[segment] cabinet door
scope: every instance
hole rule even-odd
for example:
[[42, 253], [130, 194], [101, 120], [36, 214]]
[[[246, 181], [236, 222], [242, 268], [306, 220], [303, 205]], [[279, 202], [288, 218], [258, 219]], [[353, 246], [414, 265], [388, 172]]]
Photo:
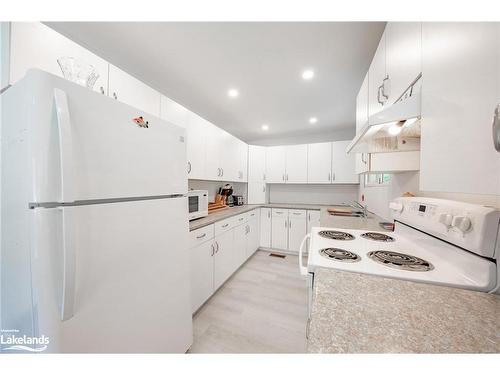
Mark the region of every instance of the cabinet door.
[[248, 145], [248, 182], [265, 182], [266, 166], [266, 147], [262, 146]]
[[307, 233], [311, 232], [312, 227], [319, 227], [320, 225], [320, 211], [318, 210], [308, 210], [307, 213]]
[[158, 117], [160, 117], [160, 93], [156, 91], [142, 82], [115, 66], [110, 64], [109, 69], [109, 95], [114, 98], [122, 102], [141, 110]]
[[332, 183], [359, 183], [359, 177], [356, 173], [355, 168], [355, 154], [347, 154], [345, 150], [350, 141], [339, 141], [333, 142], [332, 161]]
[[248, 145], [244, 142], [240, 140], [238, 140], [239, 161], [238, 174], [238, 180], [236, 181], [243, 182], [247, 182], [248, 180]]
[[308, 144], [308, 153], [307, 157], [308, 163], [307, 174], [308, 178], [307, 182], [316, 184], [327, 183], [331, 183], [332, 163], [332, 142], [327, 142], [325, 143]]
[[214, 278], [214, 290], [217, 290], [231, 275], [235, 271], [234, 264], [235, 266], [234, 255], [234, 229], [232, 229], [220, 234], [215, 237], [215, 255]]
[[358, 174], [364, 173], [369, 171], [370, 163], [369, 165], [370, 158], [370, 154], [364, 153], [356, 153], [355, 156], [355, 173]]
[[423, 75], [426, 84], [422, 86], [422, 127], [420, 171], [420, 190], [431, 191], [498, 195], [500, 190], [500, 154], [495, 151], [492, 140], [492, 119], [494, 108], [498, 104], [499, 60], [497, 23], [441, 23], [433, 22], [422, 24]]
[[266, 178], [268, 183], [285, 183], [286, 163], [286, 151], [285, 146], [274, 146], [272, 147], [267, 147], [266, 152]]
[[389, 22], [386, 27], [385, 33], [386, 41], [386, 74], [389, 79], [386, 92], [389, 96], [388, 100], [388, 104], [392, 104], [404, 93], [411, 83], [421, 72], [422, 67], [421, 28], [422, 23], [418, 22]]
[[307, 183], [307, 169], [308, 167], [307, 144], [300, 145], [296, 145], [286, 146], [286, 183]]
[[248, 204], [264, 204], [266, 200], [266, 184], [261, 182], [249, 182], [248, 185]]
[[298, 252], [301, 243], [303, 239], [307, 232], [307, 216], [305, 210], [289, 210], [288, 221], [288, 228], [289, 226], [288, 235], [288, 250], [294, 252]]
[[211, 296], [214, 291], [214, 259], [215, 245], [213, 241], [207, 241], [195, 247], [190, 249], [190, 268], [191, 290], [191, 295], [192, 311], [193, 313]]
[[246, 255], [247, 259], [255, 253], [259, 247], [259, 240], [260, 242], [259, 235], [259, 216], [257, 216], [258, 210], [255, 210], [255, 217], [250, 217], [247, 225], [248, 229], [247, 238], [247, 251]]
[[385, 31], [375, 53], [369, 69], [369, 83], [368, 87], [369, 91], [369, 115], [376, 113], [383, 109], [383, 100], [382, 91], [379, 87], [383, 85], [386, 74], [385, 35]]
[[226, 145], [223, 146], [221, 140], [226, 138], [226, 134], [221, 129], [210, 123], [206, 121], [206, 131], [205, 135], [206, 145], [206, 159], [205, 178], [208, 180], [219, 180], [223, 179], [222, 174], [222, 150], [226, 150]]
[[246, 261], [247, 257], [247, 246], [248, 228], [246, 223], [234, 228], [234, 232], [233, 259], [234, 264], [233, 265], [233, 271], [237, 269]]
[[271, 247], [271, 235], [272, 231], [271, 208], [261, 208], [260, 211], [260, 247], [269, 248]]
[[284, 250], [288, 249], [288, 210], [284, 209], [272, 209], [272, 224], [271, 247], [274, 249], [280, 249]]
[[221, 137], [219, 140], [220, 165], [222, 170], [221, 180], [226, 181], [240, 181], [239, 177], [240, 161], [240, 156], [239, 139], [238, 139], [227, 132], [221, 129]]
[[181, 105], [167, 97], [161, 94], [160, 99], [160, 118], [181, 127], [187, 128], [189, 120], [190, 115], [190, 111]]
[[206, 169], [206, 144], [207, 134], [211, 125], [204, 119], [192, 112], [188, 112], [188, 116], [186, 134], [186, 144], [188, 176], [189, 179], [206, 179], [205, 173]]
[[357, 96], [356, 101], [356, 133], [360, 132], [360, 131], [368, 122], [368, 97], [369, 77], [369, 73], [367, 72], [364, 79]]
[[62, 77], [62, 72], [58, 64], [57, 59], [63, 57], [73, 57], [79, 61], [94, 66], [99, 76], [93, 88], [96, 91], [107, 94], [108, 86], [108, 63], [96, 55], [50, 28], [38, 22], [29, 23], [23, 22], [11, 22], [10, 66], [10, 84], [14, 83], [23, 77], [28, 69], [37, 68], [53, 74]]

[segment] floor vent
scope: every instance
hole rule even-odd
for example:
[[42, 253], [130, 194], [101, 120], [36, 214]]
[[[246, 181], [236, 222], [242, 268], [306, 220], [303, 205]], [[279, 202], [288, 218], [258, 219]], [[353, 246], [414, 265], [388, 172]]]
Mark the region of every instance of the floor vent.
[[285, 258], [286, 256], [286, 255], [275, 253], [270, 253], [269, 256], [281, 258]]

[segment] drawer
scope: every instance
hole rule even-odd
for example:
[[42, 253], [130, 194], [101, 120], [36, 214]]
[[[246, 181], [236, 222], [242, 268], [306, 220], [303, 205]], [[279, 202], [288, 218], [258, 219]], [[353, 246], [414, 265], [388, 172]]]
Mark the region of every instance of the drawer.
[[307, 211], [305, 210], [289, 209], [291, 210], [288, 210], [290, 219], [291, 218], [303, 218], [305, 219], [307, 215], [306, 214]]
[[197, 245], [206, 241], [214, 238], [214, 224], [212, 224], [207, 226], [194, 230], [190, 232], [190, 248], [196, 247]]
[[220, 221], [215, 223], [215, 236], [216, 236], [224, 232], [233, 228], [236, 224], [237, 216], [235, 216]]
[[247, 213], [248, 217], [248, 220], [252, 220], [258, 218], [259, 216], [259, 209], [256, 209]]
[[283, 217], [288, 216], [288, 211], [289, 210], [285, 209], [272, 208], [272, 216]]
[[234, 217], [235, 222], [235, 226], [237, 226], [245, 223], [248, 222], [248, 213], [244, 213], [239, 215], [238, 215]]

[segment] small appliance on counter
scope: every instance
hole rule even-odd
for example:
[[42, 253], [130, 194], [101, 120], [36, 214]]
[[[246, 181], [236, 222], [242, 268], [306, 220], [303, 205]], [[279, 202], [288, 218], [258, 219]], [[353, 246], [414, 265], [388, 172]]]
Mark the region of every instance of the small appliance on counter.
[[189, 212], [188, 217], [190, 221], [199, 218], [204, 217], [208, 215], [208, 190], [191, 190], [187, 192]]
[[219, 189], [219, 193], [218, 193], [222, 198], [226, 206], [233, 207], [234, 205], [233, 192], [233, 188], [231, 184], [225, 184], [224, 186]]
[[244, 205], [244, 203], [243, 196], [235, 195], [232, 196], [234, 202], [234, 206], [240, 206]]

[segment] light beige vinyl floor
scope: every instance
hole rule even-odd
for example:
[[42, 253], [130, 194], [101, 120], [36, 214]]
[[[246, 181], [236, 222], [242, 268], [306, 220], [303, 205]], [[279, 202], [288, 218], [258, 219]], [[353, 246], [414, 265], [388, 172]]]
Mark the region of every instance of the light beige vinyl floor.
[[287, 255], [285, 259], [269, 256], [269, 252], [257, 251], [216, 293], [193, 317], [194, 333], [194, 342], [189, 352], [194, 353], [304, 353], [306, 349], [305, 329], [307, 318], [307, 297], [306, 282], [299, 273], [297, 256]]

